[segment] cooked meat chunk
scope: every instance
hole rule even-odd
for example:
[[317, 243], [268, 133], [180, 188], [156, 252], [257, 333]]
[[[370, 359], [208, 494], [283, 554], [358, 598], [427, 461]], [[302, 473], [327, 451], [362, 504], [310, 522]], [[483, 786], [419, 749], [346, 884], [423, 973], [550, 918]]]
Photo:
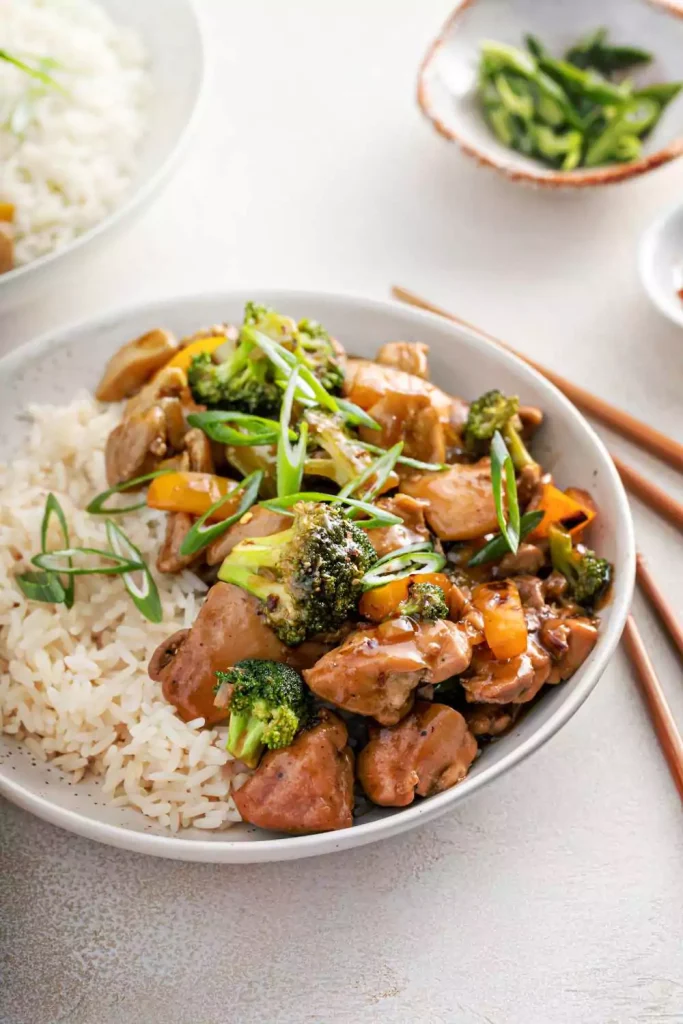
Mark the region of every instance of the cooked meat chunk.
[[519, 475], [517, 486], [519, 503], [521, 508], [525, 510], [531, 510], [536, 506], [542, 490], [541, 479], [542, 481], [542, 471], [540, 466], [536, 464], [532, 464], [523, 467]]
[[598, 633], [596, 625], [589, 619], [584, 617], [566, 618], [548, 618], [542, 625], [539, 637], [543, 645], [553, 658], [553, 665], [547, 682], [554, 684], [569, 679], [583, 663], [591, 652], [597, 640]]
[[476, 703], [514, 704], [527, 702], [537, 694], [550, 675], [550, 658], [546, 651], [529, 636], [526, 652], [522, 654], [504, 661], [497, 661], [488, 648], [476, 648], [473, 655], [470, 674], [461, 681], [468, 701]]
[[464, 710], [464, 714], [468, 727], [474, 736], [486, 736], [493, 737], [501, 735], [512, 725], [519, 711], [519, 705], [474, 704]]
[[560, 572], [553, 570], [544, 582], [543, 587], [546, 601], [551, 602], [555, 602], [559, 601], [566, 596], [568, 589], [568, 583], [566, 577]]
[[516, 553], [508, 552], [501, 560], [498, 567], [498, 575], [505, 576], [516, 576], [520, 574], [535, 574], [545, 562], [544, 552], [538, 547], [530, 543], [521, 543]]
[[188, 457], [188, 469], [193, 472], [209, 473], [213, 474], [215, 470], [211, 444], [205, 433], [199, 428], [191, 428], [184, 435], [184, 444]]
[[14, 239], [15, 233], [13, 224], [0, 219], [0, 274], [11, 271], [14, 267]]
[[206, 559], [209, 565], [220, 564], [238, 543], [244, 539], [268, 536], [288, 528], [292, 522], [292, 518], [267, 509], [257, 505], [250, 510], [221, 536], [210, 544], [206, 550]]
[[178, 347], [176, 339], [170, 332], [157, 328], [121, 347], [110, 359], [96, 391], [96, 399], [105, 402], [117, 402], [129, 397], [135, 393], [172, 358]]
[[317, 725], [299, 735], [289, 747], [266, 753], [256, 771], [233, 796], [243, 820], [262, 828], [298, 834], [336, 830], [351, 827], [353, 802], [353, 755], [347, 743], [348, 736], [346, 727], [340, 719], [327, 710], [322, 710]]
[[304, 644], [297, 648], [289, 648], [282, 644], [266, 623], [261, 612], [261, 603], [238, 587], [219, 582], [210, 591], [191, 629], [179, 631], [159, 646], [150, 660], [149, 674], [152, 679], [161, 682], [165, 698], [177, 708], [181, 718], [187, 721], [203, 716], [209, 725], [226, 717], [226, 710], [214, 707], [214, 688], [216, 684], [216, 672], [244, 659], [253, 658], [283, 662], [301, 668], [311, 666], [324, 652], [326, 647], [316, 643]]
[[539, 577], [531, 575], [520, 575], [515, 577], [515, 581], [522, 603], [525, 608], [531, 608], [539, 611], [545, 608], [544, 583]]
[[[390, 395], [406, 398], [417, 395], [427, 396], [445, 430], [447, 444], [455, 444], [459, 438], [467, 418], [468, 406], [462, 400], [448, 395], [432, 384], [413, 374], [364, 359], [348, 359], [343, 394], [374, 417], [374, 409], [383, 397]], [[372, 441], [373, 437], [369, 435], [366, 439]], [[374, 440], [378, 436], [374, 430]]]
[[411, 374], [425, 380], [429, 380], [428, 354], [429, 346], [423, 343], [398, 341], [385, 343], [377, 353], [376, 362]]
[[416, 623], [405, 618], [391, 619], [375, 627], [361, 628], [351, 633], [344, 643], [327, 654], [304, 674], [305, 681], [319, 697], [351, 712], [372, 717], [384, 725], [394, 725], [409, 711], [413, 703], [415, 690], [420, 683], [437, 683], [464, 671], [472, 656], [465, 628], [447, 621]]
[[396, 525], [369, 530], [367, 534], [376, 551], [378, 559], [399, 548], [429, 539], [429, 532], [426, 525], [424, 512], [425, 504], [407, 495], [399, 494], [392, 497], [380, 499], [376, 504], [387, 511], [401, 517], [404, 525]]
[[477, 752], [477, 744], [462, 715], [448, 706], [419, 701], [408, 715], [396, 726], [373, 729], [368, 745], [361, 751], [358, 760], [358, 777], [366, 794], [373, 802], [382, 806], [404, 807], [413, 802], [415, 795], [429, 796], [452, 787], [464, 778]]
[[425, 512], [427, 522], [432, 531], [442, 540], [459, 541], [476, 539], [488, 533], [497, 531], [498, 527], [491, 482], [490, 460], [485, 458], [473, 464], [456, 464], [441, 472], [416, 473], [401, 482], [401, 491], [428, 503]]
[[106, 472], [108, 482], [111, 487], [152, 471], [166, 455], [168, 451], [166, 418], [163, 409], [157, 405], [140, 414], [134, 414], [123, 419], [108, 436], [105, 453]]
[[369, 427], [358, 428], [362, 440], [388, 448], [402, 441], [404, 445], [404, 455], [429, 462], [442, 463], [446, 456], [446, 436], [439, 412], [432, 404], [428, 395], [418, 393], [409, 395], [387, 392], [370, 408], [370, 414], [381, 427], [381, 432]]
[[199, 552], [192, 555], [182, 555], [179, 550], [183, 541], [192, 527], [195, 520], [193, 516], [183, 512], [172, 512], [167, 515], [165, 536], [158, 554], [156, 564], [157, 570], [162, 573], [175, 573], [180, 572], [202, 557], [203, 552]]
[[189, 389], [185, 371], [178, 367], [164, 367], [155, 376], [141, 391], [126, 403], [124, 414], [126, 417], [146, 411], [158, 403], [161, 399], [170, 398], [178, 399], [182, 407], [190, 411], [197, 409]]

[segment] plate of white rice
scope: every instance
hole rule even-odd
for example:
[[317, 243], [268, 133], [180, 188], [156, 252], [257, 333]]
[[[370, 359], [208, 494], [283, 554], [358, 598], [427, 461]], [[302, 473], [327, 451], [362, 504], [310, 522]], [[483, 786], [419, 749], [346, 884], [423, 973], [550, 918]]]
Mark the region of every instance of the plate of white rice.
[[0, 59], [0, 103], [0, 219], [13, 240], [12, 268], [0, 274], [0, 304], [4, 309], [51, 281], [108, 238], [150, 199], [170, 171], [188, 135], [201, 92], [204, 67], [202, 40], [191, 0], [19, 0], [0, 0]]
[[[362, 845], [400, 832], [437, 817], [536, 750], [568, 721], [595, 685], [619, 639], [631, 600], [635, 560], [632, 526], [625, 494], [603, 445], [582, 417], [555, 389], [516, 358], [435, 317], [386, 303], [306, 292], [272, 292], [176, 298], [115, 313], [34, 341], [0, 360], [4, 391], [0, 414], [0, 793], [62, 828], [130, 850], [179, 859], [234, 863], [298, 858]], [[612, 599], [601, 615], [601, 631], [592, 656], [564, 686], [555, 687], [475, 762], [468, 777], [457, 786], [401, 810], [375, 807], [363, 812], [352, 828], [320, 834], [282, 837], [242, 823], [230, 795], [238, 767], [225, 750], [225, 729], [181, 720], [146, 670], [151, 653], [173, 632], [193, 624], [207, 588], [192, 572], [155, 576], [163, 608], [163, 622], [148, 623], [129, 599], [119, 577], [79, 576], [73, 608], [27, 600], [15, 579], [39, 548], [40, 525], [48, 493], [54, 493], [64, 511], [73, 544], [106, 549], [102, 523], [85, 510], [92, 498], [106, 487], [103, 448], [120, 411], [97, 403], [92, 396], [107, 359], [126, 342], [162, 325], [183, 338], [203, 324], [239, 321], [247, 298], [321, 321], [354, 351], [371, 357], [388, 337], [427, 342], [435, 374], [452, 393], [479, 393], [492, 382], [543, 408], [547, 414], [538, 454], [562, 478], [591, 480], [591, 494], [602, 510], [594, 541], [616, 569]], [[159, 514], [147, 508], [125, 516], [125, 531], [152, 568], [163, 530]]]

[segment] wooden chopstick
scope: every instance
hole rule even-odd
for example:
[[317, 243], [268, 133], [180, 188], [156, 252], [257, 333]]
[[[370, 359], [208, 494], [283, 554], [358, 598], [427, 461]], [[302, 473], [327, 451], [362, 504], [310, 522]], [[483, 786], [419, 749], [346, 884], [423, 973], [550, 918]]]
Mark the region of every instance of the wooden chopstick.
[[683, 801], [683, 742], [651, 661], [633, 616], [629, 614], [624, 629], [622, 639], [633, 667], [636, 672], [645, 701], [657, 736], [679, 794]]
[[408, 290], [394, 285], [391, 290], [394, 297], [405, 303], [439, 315], [471, 330], [502, 348], [513, 353], [544, 376], [576, 405], [620, 434], [679, 470], [683, 472], [683, 445], [650, 426], [573, 383], [527, 356], [519, 352], [503, 341], [460, 317], [449, 312]]
[[656, 612], [683, 659], [683, 627], [677, 618], [671, 606], [658, 586], [648, 568], [642, 555], [639, 551], [636, 556], [636, 576], [638, 584]]
[[655, 511], [678, 528], [683, 530], [683, 505], [675, 500], [659, 487], [644, 477], [614, 454], [610, 453], [611, 457], [624, 484], [629, 490]]

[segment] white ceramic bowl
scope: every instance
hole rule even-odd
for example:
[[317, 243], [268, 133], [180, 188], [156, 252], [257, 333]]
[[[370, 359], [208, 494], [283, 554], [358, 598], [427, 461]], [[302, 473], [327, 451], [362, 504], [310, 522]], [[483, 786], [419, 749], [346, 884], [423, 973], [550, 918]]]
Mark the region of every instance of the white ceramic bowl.
[[153, 94], [147, 134], [142, 146], [138, 168], [123, 202], [102, 221], [68, 245], [16, 269], [0, 276], [0, 312], [5, 312], [58, 282], [74, 270], [144, 209], [164, 183], [185, 147], [197, 109], [204, 80], [205, 59], [202, 36], [192, 0], [97, 0], [116, 22], [136, 30], [143, 39], [150, 57]]
[[674, 322], [683, 326], [683, 301], [676, 291], [683, 287], [683, 203], [678, 202], [661, 213], [642, 235], [639, 245], [638, 254], [639, 271], [644, 288], [653, 303], [661, 313]]
[[430, 344], [432, 378], [451, 392], [473, 397], [495, 386], [545, 410], [546, 420], [536, 440], [537, 455], [560, 483], [588, 488], [601, 509], [593, 537], [596, 548], [615, 564], [616, 575], [612, 599], [603, 612], [599, 641], [588, 660], [569, 682], [551, 688], [510, 733], [486, 748], [467, 778], [455, 788], [399, 811], [376, 808], [351, 829], [326, 834], [281, 838], [243, 824], [217, 834], [189, 830], [173, 837], [132, 810], [108, 807], [95, 783], [72, 784], [57, 770], [34, 762], [29, 752], [10, 738], [0, 736], [0, 793], [47, 820], [82, 835], [131, 850], [178, 859], [237, 863], [297, 858], [346, 849], [394, 835], [437, 817], [534, 752], [568, 721], [595, 685], [617, 644], [630, 604], [634, 573], [634, 543], [632, 521], [624, 490], [603, 444], [584, 419], [556, 389], [516, 357], [435, 316], [388, 303], [350, 297], [302, 292], [232, 293], [163, 301], [109, 314], [98, 321], [78, 325], [30, 343], [0, 360], [3, 400], [0, 409], [0, 453], [7, 459], [21, 441], [27, 425], [19, 419], [27, 401], [67, 403], [79, 388], [94, 388], [107, 357], [124, 342], [160, 324], [183, 336], [208, 323], [240, 320], [247, 297], [270, 304], [292, 315], [319, 319], [353, 352], [372, 357], [382, 343], [390, 339], [419, 340]]
[[652, 64], [634, 74], [638, 83], [679, 81], [682, 77], [680, 55], [683, 50], [683, 6], [675, 0], [603, 0], [598, 5], [592, 0], [460, 0], [428, 51], [418, 75], [418, 103], [437, 131], [483, 165], [491, 167], [513, 180], [556, 188], [583, 188], [620, 181], [646, 173], [683, 153], [683, 92], [668, 106], [653, 132], [644, 144], [642, 157], [630, 163], [563, 172], [554, 170], [503, 145], [486, 125], [479, 108], [475, 92], [480, 40], [488, 38], [522, 47], [525, 33], [535, 34], [556, 57], [581, 37], [604, 25], [614, 42], [642, 47], [655, 55]]

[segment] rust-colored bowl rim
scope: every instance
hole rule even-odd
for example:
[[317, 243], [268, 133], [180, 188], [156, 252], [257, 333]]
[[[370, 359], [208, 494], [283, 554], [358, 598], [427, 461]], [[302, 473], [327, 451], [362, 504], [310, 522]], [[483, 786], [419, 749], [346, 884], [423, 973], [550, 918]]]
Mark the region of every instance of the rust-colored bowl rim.
[[[587, 170], [565, 171], [554, 171], [540, 168], [536, 171], [525, 166], [509, 164], [497, 160], [466, 139], [435, 113], [427, 84], [428, 72], [439, 51], [443, 46], [454, 22], [476, 0], [459, 0], [437, 36], [430, 45], [420, 66], [417, 85], [417, 102], [422, 112], [439, 134], [449, 141], [455, 142], [464, 153], [473, 158], [481, 165], [492, 168], [512, 181], [520, 181], [548, 188], [584, 188], [621, 182], [634, 178], [668, 163], [683, 154], [683, 136], [676, 138], [660, 150], [629, 163]], [[674, 4], [673, 0], [645, 0], [650, 4], [677, 18], [683, 18], [683, 7]]]

